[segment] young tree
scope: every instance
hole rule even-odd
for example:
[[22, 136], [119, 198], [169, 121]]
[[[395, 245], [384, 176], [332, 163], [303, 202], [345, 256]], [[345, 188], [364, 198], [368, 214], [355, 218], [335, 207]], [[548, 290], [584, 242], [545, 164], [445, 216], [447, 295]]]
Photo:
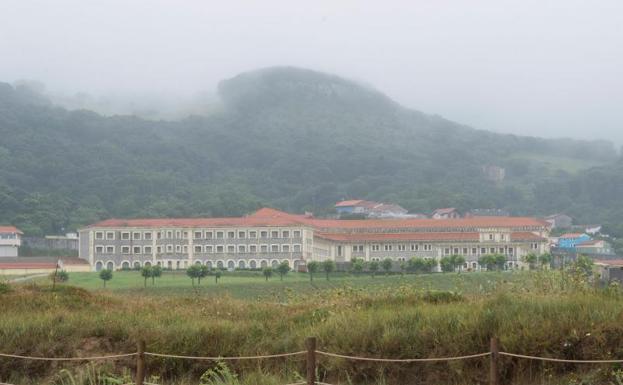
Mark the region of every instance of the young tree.
[[539, 258], [539, 262], [541, 266], [541, 270], [545, 268], [545, 266], [551, 267], [552, 257], [553, 256], [549, 253], [543, 253]]
[[268, 281], [271, 276], [272, 278], [273, 272], [273, 268], [271, 267], [264, 267], [262, 271], [266, 281]]
[[151, 266], [143, 266], [141, 270], [141, 275], [144, 279], [144, 286], [146, 289], [146, 283], [148, 279], [154, 277], [152, 276], [153, 270]]
[[162, 275], [162, 267], [159, 265], [155, 265], [151, 267], [151, 273], [152, 283], [152, 287], [155, 283], [155, 279], [157, 278], [160, 278]]
[[504, 255], [500, 254], [496, 254], [494, 257], [495, 265], [498, 271], [503, 270], [504, 266], [507, 261], [507, 257]]
[[113, 274], [112, 270], [108, 269], [102, 269], [99, 274], [99, 277], [102, 281], [103, 279], [104, 288], [106, 288], [106, 283], [113, 278]]
[[489, 271], [493, 270], [496, 263], [496, 260], [494, 255], [490, 254], [484, 254], [486, 255], [482, 255], [478, 260], [478, 264], [479, 263], [481, 267], [484, 267]]
[[67, 272], [63, 270], [60, 270], [60, 271], [50, 274], [50, 279], [52, 280], [53, 284], [56, 283], [63, 283], [68, 281], [69, 280], [69, 276]]
[[386, 258], [382, 261], [381, 265], [386, 275], [389, 275], [389, 273], [391, 270], [393, 266], [393, 262], [391, 258]]
[[362, 259], [354, 259], [351, 261], [352, 269], [352, 270], [357, 276], [361, 274], [365, 268], [366, 264], [364, 260]]
[[286, 261], [282, 261], [277, 267], [277, 271], [280, 277], [280, 280], [283, 281], [284, 276], [290, 271], [290, 267], [288, 262]]
[[310, 261], [312, 262], [307, 263], [307, 270], [309, 274], [310, 278], [310, 281], [313, 281], [313, 275], [318, 272], [319, 268], [320, 267], [318, 262], [314, 261]]
[[424, 260], [424, 271], [427, 273], [431, 273], [433, 270], [437, 265], [436, 259], [428, 258]]
[[400, 270], [401, 276], [405, 276], [404, 275], [407, 270], [407, 263], [403, 261], [404, 262], [401, 262], [399, 266]]
[[336, 265], [334, 261], [329, 259], [322, 262], [322, 267], [324, 271], [326, 276], [326, 280], [329, 280], [329, 275], [336, 270]]
[[368, 268], [370, 272], [372, 277], [374, 278], [379, 269], [379, 262], [375, 261], [371, 261], [368, 265]]
[[200, 277], [201, 272], [201, 268], [197, 265], [193, 265], [186, 269], [186, 275], [191, 278], [193, 288], [195, 285], [195, 279]]
[[428, 265], [428, 261], [422, 258], [414, 257], [407, 261], [407, 270], [411, 272], [417, 273], [426, 272]]
[[222, 275], [222, 272], [221, 271], [217, 269], [214, 274], [215, 278], [215, 283], [218, 284], [218, 282]]
[[461, 255], [454, 255], [450, 258], [452, 258], [452, 262], [454, 267], [455, 272], [456, 271], [458, 267], [458, 272], [460, 273], [462, 268], [466, 261], [464, 257]]
[[523, 262], [528, 264], [529, 266], [529, 270], [534, 270], [536, 265], [538, 261], [538, 258], [536, 254], [534, 253], [530, 253], [523, 256], [522, 259]]
[[454, 264], [452, 258], [449, 256], [445, 256], [441, 258], [440, 263], [442, 271], [443, 272], [450, 272], [454, 271]]
[[197, 265], [199, 268], [199, 272], [197, 277], [198, 279], [198, 285], [202, 284], [201, 283], [201, 279], [206, 277], [208, 276], [210, 271], [208, 267], [205, 265]]

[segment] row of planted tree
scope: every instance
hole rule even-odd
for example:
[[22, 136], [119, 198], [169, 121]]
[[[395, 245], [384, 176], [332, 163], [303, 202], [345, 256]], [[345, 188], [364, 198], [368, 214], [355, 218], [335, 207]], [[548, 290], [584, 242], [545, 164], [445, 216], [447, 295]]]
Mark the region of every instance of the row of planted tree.
[[[387, 275], [392, 273], [409, 274], [431, 273], [437, 269], [437, 260], [430, 258], [422, 258], [414, 257], [405, 261], [398, 261], [388, 258], [378, 261], [366, 261], [362, 259], [353, 259], [345, 271], [357, 276], [366, 273], [374, 277], [383, 271]], [[214, 277], [215, 283], [219, 283], [223, 270], [219, 268], [214, 269], [202, 264], [193, 264], [186, 270], [186, 274], [191, 280], [193, 286], [209, 276]], [[306, 270], [310, 280], [313, 281], [315, 275], [323, 273], [328, 281], [331, 275], [337, 271], [337, 264], [332, 260], [326, 260], [321, 262], [312, 261], [306, 264]], [[500, 254], [489, 254], [481, 256], [478, 260], [478, 266], [489, 271], [503, 270], [508, 262], [507, 256]], [[442, 257], [439, 261], [439, 266], [442, 272], [459, 272], [463, 271], [466, 260], [461, 254]], [[528, 254], [522, 257], [522, 262], [528, 265], [529, 269], [544, 268], [552, 263], [552, 256], [547, 253], [542, 255]], [[278, 274], [281, 280], [291, 271], [288, 261], [284, 261], [274, 267], [264, 267], [261, 271], [266, 281]], [[144, 280], [145, 288], [149, 279], [154, 286], [156, 279], [162, 276], [163, 268], [159, 265], [141, 267], [140, 273]], [[67, 272], [59, 271], [52, 274], [51, 279], [55, 282], [66, 282], [69, 278]], [[113, 278], [113, 271], [104, 269], [99, 272], [99, 277], [106, 288], [106, 282]]]

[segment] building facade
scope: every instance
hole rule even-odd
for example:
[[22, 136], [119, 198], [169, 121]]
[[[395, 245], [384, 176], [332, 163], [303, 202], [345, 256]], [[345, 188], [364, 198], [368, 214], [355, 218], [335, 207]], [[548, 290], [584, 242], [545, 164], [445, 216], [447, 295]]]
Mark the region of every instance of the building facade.
[[0, 258], [5, 257], [17, 257], [19, 248], [21, 245], [21, 237], [23, 233], [20, 230], [13, 226], [0, 226]]
[[243, 218], [218, 218], [105, 220], [80, 230], [80, 257], [89, 261], [94, 270], [105, 268], [116, 269], [131, 268], [158, 264], [166, 268], [183, 269], [193, 264], [204, 264], [212, 268], [235, 269], [251, 269], [273, 266], [285, 260], [294, 269], [304, 266], [307, 261], [321, 261], [329, 259], [344, 263], [360, 257], [367, 261], [390, 258], [398, 262], [417, 257], [439, 260], [444, 256], [457, 254], [466, 257], [466, 269], [478, 269], [478, 257], [487, 254], [502, 254], [507, 256], [507, 268], [522, 267], [522, 256], [529, 253], [544, 253], [549, 250], [548, 243], [549, 227], [547, 223], [533, 218], [487, 217], [439, 220], [425, 219], [372, 219], [352, 220], [320, 219], [307, 215], [297, 215], [266, 208]]

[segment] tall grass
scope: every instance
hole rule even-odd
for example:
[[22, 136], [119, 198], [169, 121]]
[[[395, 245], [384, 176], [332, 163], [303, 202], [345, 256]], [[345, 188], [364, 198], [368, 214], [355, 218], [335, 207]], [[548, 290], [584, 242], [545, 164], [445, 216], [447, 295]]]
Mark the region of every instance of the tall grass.
[[[498, 336], [503, 350], [531, 355], [584, 359], [605, 358], [623, 358], [623, 300], [617, 290], [595, 290], [579, 282], [571, 282], [556, 273], [542, 273], [520, 283], [516, 280], [485, 283], [477, 295], [416, 289], [408, 284], [373, 292], [345, 287], [298, 296], [292, 293], [286, 304], [281, 304], [204, 296], [155, 296], [96, 293], [65, 286], [54, 292], [44, 286], [22, 286], [0, 295], [0, 341], [2, 351], [33, 356], [82, 356], [136, 351], [136, 340], [146, 339], [148, 351], [186, 355], [225, 356], [267, 354], [302, 350], [306, 336], [318, 336], [320, 350], [352, 355], [401, 358], [454, 356], [488, 351], [489, 337]], [[487, 358], [460, 362], [398, 365], [320, 358], [318, 372], [321, 379], [339, 384], [486, 384]], [[613, 381], [615, 369], [607, 366], [591, 367], [585, 374], [579, 366], [555, 364], [538, 364], [504, 358], [502, 377], [508, 381], [555, 384], [571, 372], [605, 381]], [[230, 362], [227, 368], [240, 384], [275, 384], [293, 382], [305, 370], [302, 357], [275, 360]], [[149, 358], [147, 364], [149, 375], [155, 376], [163, 383], [198, 383], [208, 370], [221, 370], [208, 381], [233, 381], [215, 363]], [[94, 385], [84, 371], [75, 384], [59, 382], [58, 374], [63, 368], [78, 374], [84, 367], [41, 362], [0, 359], [0, 379], [29, 377], [41, 383], [64, 385]], [[123, 378], [125, 368], [133, 368], [134, 361], [127, 358], [102, 369], [109, 378]]]

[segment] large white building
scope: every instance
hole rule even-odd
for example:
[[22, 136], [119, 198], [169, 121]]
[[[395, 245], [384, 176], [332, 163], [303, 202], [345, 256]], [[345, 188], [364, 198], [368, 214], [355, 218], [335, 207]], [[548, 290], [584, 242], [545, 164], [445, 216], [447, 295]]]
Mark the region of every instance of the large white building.
[[0, 258], [5, 257], [18, 257], [18, 250], [21, 245], [21, 238], [22, 232], [14, 226], [0, 226]]
[[296, 215], [268, 208], [264, 208], [248, 216], [233, 218], [122, 219], [113, 219], [101, 221], [80, 230], [79, 257], [88, 260], [94, 270], [105, 268], [117, 269], [159, 264], [165, 268], [182, 269], [194, 263], [229, 269], [240, 268], [260, 268], [286, 261], [295, 269], [311, 260], [319, 261], [330, 259], [340, 262], [348, 262], [355, 258], [362, 258], [368, 261], [389, 258], [399, 261], [405, 261], [413, 257], [431, 258], [437, 260], [447, 255], [462, 255], [466, 258], [465, 268], [477, 269], [478, 257], [487, 254], [502, 254], [507, 256], [506, 268], [515, 268], [522, 265], [522, 256], [529, 253], [541, 254], [549, 251], [547, 238], [550, 228], [548, 223], [534, 218], [514, 217], [482, 217], [455, 219], [379, 219], [349, 220], [321, 219], [306, 215]]

